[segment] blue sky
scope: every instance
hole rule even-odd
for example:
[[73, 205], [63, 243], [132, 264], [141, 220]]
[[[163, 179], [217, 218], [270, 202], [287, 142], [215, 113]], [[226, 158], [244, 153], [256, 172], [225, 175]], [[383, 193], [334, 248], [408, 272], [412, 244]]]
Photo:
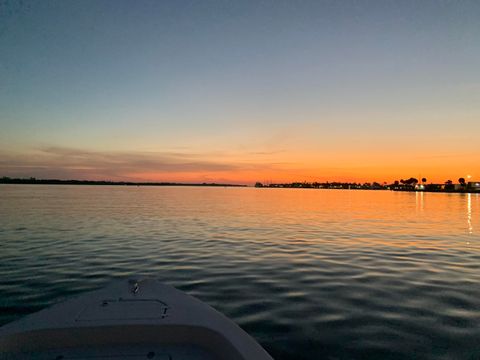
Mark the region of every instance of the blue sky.
[[[316, 1], [285, 2], [141, 1], [3, 1], [0, 10], [0, 150], [0, 175], [116, 178], [252, 181], [254, 174], [266, 168], [264, 176], [279, 180], [300, 177], [380, 180], [423, 173], [439, 178], [480, 172], [473, 159], [480, 154], [478, 139], [480, 132], [480, 44], [480, 3], [476, 1]], [[128, 171], [99, 164], [97, 155], [129, 162]], [[73, 152], [84, 161], [71, 167]], [[392, 168], [392, 158], [399, 165]]]

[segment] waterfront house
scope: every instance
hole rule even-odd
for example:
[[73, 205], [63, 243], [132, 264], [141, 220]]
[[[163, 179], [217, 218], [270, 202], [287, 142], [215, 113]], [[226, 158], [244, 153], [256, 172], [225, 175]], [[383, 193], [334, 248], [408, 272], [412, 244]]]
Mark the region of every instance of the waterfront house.
[[467, 190], [470, 191], [480, 192], [480, 181], [470, 181], [472, 182], [468, 182], [466, 188], [467, 186]]
[[416, 184], [415, 186], [415, 190], [418, 191], [424, 191], [425, 189], [425, 185], [423, 184]]

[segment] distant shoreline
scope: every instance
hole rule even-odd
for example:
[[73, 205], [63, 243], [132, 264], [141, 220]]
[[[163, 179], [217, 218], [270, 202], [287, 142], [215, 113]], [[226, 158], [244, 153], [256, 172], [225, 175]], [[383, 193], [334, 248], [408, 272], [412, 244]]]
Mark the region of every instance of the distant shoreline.
[[311, 183], [307, 182], [281, 183], [274, 183], [265, 185], [259, 182], [255, 183], [255, 187], [260, 188], [282, 188], [305, 189], [327, 189], [350, 190], [373, 190], [375, 191], [384, 190], [404, 192], [420, 192], [443, 193], [467, 193], [480, 194], [480, 182], [474, 182], [464, 183], [464, 185], [455, 185], [451, 183], [439, 184], [418, 184], [417, 180], [412, 178], [416, 182], [408, 183], [404, 181], [401, 183], [397, 181], [395, 183], [389, 184], [385, 183], [381, 184], [377, 182], [369, 183], [369, 182], [361, 184], [361, 183], [337, 182], [326, 182], [322, 183], [316, 182]]
[[77, 180], [44, 179], [28, 178], [29, 179], [10, 178], [2, 177], [4, 178], [0, 178], [0, 184], [19, 184], [42, 185], [85, 185], [108, 186], [108, 185], [115, 186], [184, 186], [207, 187], [247, 187], [247, 185], [239, 184], [206, 183], [186, 183], [164, 182], [136, 182], [114, 181]]
[[[386, 190], [400, 192], [420, 192], [443, 193], [467, 193], [480, 194], [480, 189], [473, 189], [466, 187], [462, 189], [449, 188], [448, 190], [435, 184], [431, 184], [418, 188], [414, 186], [391, 184], [390, 185], [375, 183], [366, 183], [362, 184], [356, 183], [342, 183], [338, 182], [324, 183], [294, 183], [272, 184], [264, 185], [257, 182], [253, 187], [262, 188], [315, 189], [354, 190]], [[39, 185], [81, 185], [104, 186], [144, 186], [157, 187], [161, 186], [168, 187], [172, 187], [176, 186], [183, 187], [252, 187], [244, 184], [203, 183], [153, 182], [139, 182], [117, 181], [95, 180], [73, 180], [24, 178], [17, 178], [1, 177], [0, 184]]]

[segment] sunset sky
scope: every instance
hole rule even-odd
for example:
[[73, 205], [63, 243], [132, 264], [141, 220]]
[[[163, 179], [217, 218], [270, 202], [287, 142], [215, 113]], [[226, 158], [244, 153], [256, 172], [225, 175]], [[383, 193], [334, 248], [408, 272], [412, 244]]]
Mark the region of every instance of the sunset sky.
[[480, 1], [91, 1], [0, 1], [0, 176], [41, 178], [244, 183], [294, 181], [389, 181], [414, 176], [437, 182], [469, 176], [480, 177]]

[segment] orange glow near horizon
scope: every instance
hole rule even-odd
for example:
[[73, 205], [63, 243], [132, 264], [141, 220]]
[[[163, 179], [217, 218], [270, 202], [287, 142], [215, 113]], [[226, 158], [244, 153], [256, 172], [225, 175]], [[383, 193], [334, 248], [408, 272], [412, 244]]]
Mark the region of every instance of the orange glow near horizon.
[[[150, 181], [208, 182], [218, 182], [251, 184], [257, 182], [267, 183], [328, 181], [353, 182], [390, 182], [411, 177], [427, 179], [427, 183], [443, 183], [448, 180], [452, 180], [455, 184], [461, 176], [468, 181], [480, 177], [480, 168], [476, 165], [475, 154], [469, 154], [459, 157], [449, 157], [408, 154], [397, 155], [387, 154], [348, 154], [344, 154], [321, 156], [310, 153], [298, 153], [287, 156], [282, 154], [271, 156], [267, 159], [252, 159], [248, 161], [225, 157], [218, 160], [239, 167], [227, 171], [161, 172], [150, 171], [129, 173], [129, 177]], [[212, 163], [218, 159], [211, 159]]]
[[468, 181], [476, 180], [480, 175], [475, 152], [467, 153], [461, 156], [445, 156], [410, 153], [382, 153], [350, 150], [350, 154], [345, 147], [339, 152], [287, 151], [255, 154], [243, 152], [206, 153], [200, 154], [184, 153], [154, 152], [142, 153], [138, 152], [90, 151], [66, 148], [49, 148], [43, 150], [29, 153], [3, 154], [3, 166], [0, 162], [0, 176], [127, 181], [153, 181], [164, 182], [253, 184], [258, 181], [263, 183], [314, 182], [387, 182], [414, 177], [419, 180], [425, 177], [428, 183], [443, 183], [447, 180], [452, 180], [455, 184], [461, 176]]
[[227, 171], [203, 172], [180, 172], [176, 173], [152, 172], [129, 173], [128, 177], [149, 181], [196, 182], [217, 182], [228, 183], [251, 184], [258, 181], [263, 183], [316, 182], [334, 181], [347, 182], [385, 182], [390, 183], [394, 181], [411, 177], [421, 178], [426, 178], [428, 183], [443, 183], [449, 179], [456, 183], [460, 177], [467, 178], [465, 169], [470, 169], [467, 164], [455, 164], [451, 166], [446, 166], [427, 164], [423, 166], [414, 166], [407, 164], [401, 164], [394, 166], [390, 164], [370, 166], [366, 163], [361, 166], [356, 166], [352, 164], [345, 164], [341, 169], [338, 163], [336, 167], [332, 164], [325, 166], [315, 163], [311, 164], [303, 163], [299, 164], [289, 164], [289, 166], [272, 168], [266, 165], [264, 170], [259, 164], [256, 170], [242, 169]]
[[1, 154], [3, 159], [0, 163], [0, 176], [96, 180], [177, 182], [194, 183], [220, 183], [253, 184], [258, 181], [264, 183], [313, 182], [387, 182], [414, 177], [418, 179], [426, 178], [428, 183], [443, 183], [449, 179], [456, 183], [461, 176], [468, 181], [475, 181], [480, 175], [476, 152], [472, 151], [461, 154], [443, 155], [436, 152], [429, 153], [414, 151], [387, 151], [383, 152], [349, 148], [346, 143], [343, 148], [328, 151], [311, 149], [295, 149], [276, 152], [272, 151], [205, 152], [201, 153], [174, 152], [96, 151], [57, 147], [53, 147], [27, 152], [18, 151]]

